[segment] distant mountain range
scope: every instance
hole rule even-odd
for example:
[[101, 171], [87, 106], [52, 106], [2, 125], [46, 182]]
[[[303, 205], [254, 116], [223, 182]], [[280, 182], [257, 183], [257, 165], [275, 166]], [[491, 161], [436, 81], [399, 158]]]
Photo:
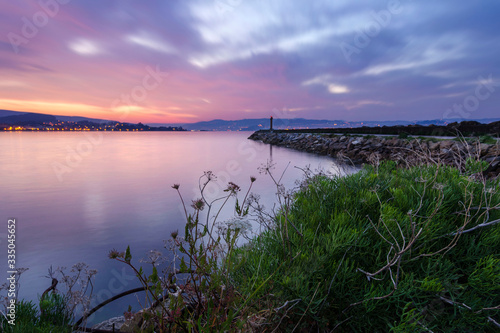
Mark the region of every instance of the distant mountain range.
[[[500, 120], [500, 118], [478, 119], [460, 119], [456, 118], [450, 119], [440, 119], [420, 121], [355, 121], [333, 120], [316, 120], [300, 118], [294, 118], [290, 119], [273, 119], [273, 129], [305, 129], [328, 128], [341, 128], [370, 127], [393, 126], [400, 125], [404, 126], [411, 125], [420, 125], [424, 126], [433, 125], [446, 125], [454, 122], [469, 121], [473, 120], [482, 123], [489, 123]], [[188, 130], [205, 131], [255, 131], [263, 129], [268, 129], [270, 125], [270, 118], [260, 118], [258, 119], [226, 120], [217, 119], [215, 120], [193, 123], [174, 124], [180, 126]], [[175, 126], [172, 124], [148, 123], [149, 126]]]
[[[21, 119], [25, 120], [38, 119], [50, 119], [44, 117], [51, 117], [50, 121], [56, 120], [57, 121], [69, 121], [73, 122], [86, 121], [101, 124], [112, 122], [118, 122], [115, 121], [99, 119], [77, 116], [69, 116], [51, 115], [36, 113], [5, 110], [0, 110], [0, 122], [4, 122], [7, 120], [12, 121], [16, 121]], [[7, 119], [4, 117], [9, 117]]]
[[59, 116], [37, 113], [30, 113], [5, 110], [0, 110], [0, 131], [91, 131], [168, 131], [186, 131], [181, 127], [162, 126], [152, 127], [141, 123], [135, 124], [99, 119], [75, 116]]
[[[367, 126], [369, 127], [404, 125], [420, 125], [424, 126], [433, 125], [446, 125], [453, 122], [469, 121], [473, 120], [482, 123], [489, 123], [500, 120], [500, 118], [476, 119], [461, 119], [457, 118], [449, 119], [439, 119], [420, 121], [355, 121], [333, 120], [318, 120], [299, 118], [293, 118], [289, 119], [273, 119], [273, 128], [278, 129], [304, 129], [327, 128], [350, 128]], [[260, 118], [258, 119], [226, 120], [218, 119], [194, 123], [149, 123], [145, 125], [153, 127], [183, 127], [184, 129], [196, 131], [256, 131], [262, 129], [268, 129], [270, 125], [270, 118]], [[54, 121], [75, 122], [86, 121], [99, 124], [117, 123], [117, 121], [99, 119], [76, 116], [68, 116], [52, 115], [5, 110], [0, 110], [0, 124], [13, 124], [25, 122], [31, 120], [43, 121], [47, 122]]]

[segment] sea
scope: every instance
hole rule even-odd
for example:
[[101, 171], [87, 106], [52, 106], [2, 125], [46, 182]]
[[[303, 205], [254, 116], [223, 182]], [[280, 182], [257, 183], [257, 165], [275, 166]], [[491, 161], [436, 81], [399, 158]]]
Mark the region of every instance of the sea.
[[[269, 211], [276, 209], [277, 179], [289, 191], [296, 189], [307, 169], [337, 176], [355, 172], [357, 168], [341, 166], [332, 158], [269, 145], [247, 139], [251, 132], [62, 132], [57, 133], [7, 132], [0, 134], [0, 252], [0, 275], [4, 284], [10, 272], [28, 268], [19, 277], [18, 298], [35, 302], [51, 284], [51, 277], [63, 280], [59, 269], [71, 275], [76, 264], [84, 263], [97, 272], [88, 290], [93, 296], [91, 306], [140, 285], [131, 269], [124, 264], [108, 258], [109, 250], [123, 251], [130, 246], [135, 266], [148, 265], [140, 259], [146, 259], [151, 250], [161, 251], [168, 260], [170, 253], [164, 241], [170, 238], [171, 232], [178, 230], [182, 237], [186, 219], [179, 195], [172, 187], [176, 183], [189, 212], [192, 201], [200, 198], [200, 186], [206, 179], [204, 175], [210, 172], [217, 177], [204, 189], [206, 198], [212, 200], [227, 194], [224, 190], [230, 181], [242, 188], [238, 195], [241, 202], [251, 184], [250, 177], [257, 178], [251, 190]], [[89, 325], [116, 316], [122, 315], [129, 305], [134, 309], [140, 309], [141, 296], [131, 295], [104, 306], [89, 319]], [[8, 220], [15, 220], [15, 268], [8, 267]], [[230, 200], [219, 218], [221, 222], [234, 218], [234, 199]], [[260, 225], [250, 220], [249, 238], [259, 234]], [[57, 288], [63, 293], [64, 285], [61, 281]], [[271, 170], [274, 179], [266, 173], [265, 169]]]

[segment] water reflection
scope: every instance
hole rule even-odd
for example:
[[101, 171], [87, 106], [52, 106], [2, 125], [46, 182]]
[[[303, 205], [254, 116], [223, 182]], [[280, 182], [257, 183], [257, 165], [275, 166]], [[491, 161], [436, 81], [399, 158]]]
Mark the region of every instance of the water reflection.
[[[85, 262], [98, 270], [95, 292], [112, 293], [108, 285], [123, 268], [106, 258], [108, 251], [114, 248], [124, 250], [129, 244], [134, 254], [134, 260], [145, 256], [148, 250], [160, 249], [172, 230], [184, 230], [184, 213], [176, 193], [171, 187], [174, 183], [181, 184], [180, 189], [187, 202], [200, 196], [198, 180], [204, 171], [211, 170], [219, 177], [207, 190], [212, 198], [223, 196], [227, 182], [231, 181], [246, 189], [250, 182], [250, 176], [257, 176], [252, 192], [260, 194], [262, 202], [268, 207], [272, 206], [276, 190], [270, 178], [258, 173], [257, 168], [271, 159], [276, 165], [276, 173], [280, 174], [291, 160], [293, 166], [317, 168], [338, 172], [335, 163], [329, 158], [267, 145], [247, 140], [249, 133], [102, 133], [102, 138], [93, 143], [92, 149], [83, 153], [69, 165], [66, 160], [85, 142], [90, 142], [84, 133], [0, 133], [0, 174], [1, 192], [0, 211], [3, 217], [16, 217], [19, 222], [17, 233], [18, 267], [30, 267], [21, 280], [20, 296], [34, 300], [51, 284], [45, 277], [50, 265], [70, 267], [77, 262]], [[124, 301], [107, 307], [93, 319], [100, 320], [111, 315], [122, 315]], [[283, 179], [284, 184], [292, 188], [296, 179], [301, 177], [301, 171], [290, 166]], [[70, 171], [58, 175], [53, 165], [68, 167]], [[128, 281], [127, 287], [132, 287], [133, 281]]]

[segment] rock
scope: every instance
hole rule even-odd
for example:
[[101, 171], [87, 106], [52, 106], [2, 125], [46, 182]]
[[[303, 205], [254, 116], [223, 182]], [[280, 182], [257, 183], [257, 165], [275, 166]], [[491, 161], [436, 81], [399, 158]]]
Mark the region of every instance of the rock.
[[498, 175], [500, 167], [500, 161], [496, 158], [500, 153], [500, 144], [470, 144], [466, 147], [463, 143], [451, 140], [447, 140], [435, 142], [422, 140], [406, 140], [393, 137], [388, 139], [381, 137], [370, 138], [345, 136], [336, 136], [306, 133], [284, 133], [261, 131], [252, 134], [248, 139], [257, 140], [274, 145], [283, 146], [302, 151], [312, 152], [323, 155], [336, 156], [342, 159], [346, 158], [355, 163], [365, 163], [370, 162], [370, 156], [377, 156], [377, 159], [389, 159], [399, 163], [414, 162], [420, 160], [429, 154], [435, 160], [439, 160], [449, 165], [456, 165], [457, 159], [467, 159], [469, 153], [480, 155], [482, 160], [489, 161], [488, 173]]
[[440, 143], [438, 142], [430, 142], [428, 147], [429, 147], [430, 150], [433, 151], [437, 149], [439, 147]]
[[146, 323], [145, 323], [143, 314], [143, 310], [140, 311], [132, 315], [132, 317], [124, 322], [124, 323], [121, 327], [119, 332], [133, 333], [137, 332], [141, 332], [148, 327], [144, 327], [146, 326], [150, 326]]
[[482, 143], [479, 146], [480, 155], [483, 156], [487, 155], [490, 145]]
[[92, 327], [94, 329], [108, 330], [112, 331], [113, 329], [113, 325], [116, 332], [118, 332], [122, 326], [125, 322], [125, 320], [124, 316], [118, 316], [120, 317], [115, 317], [100, 323]]
[[500, 167], [500, 156], [498, 156], [493, 158], [488, 161], [488, 159], [486, 159], [490, 164], [489, 169], [492, 170], [496, 169], [499, 165]]
[[453, 143], [452, 141], [448, 140], [444, 141], [441, 141], [439, 144], [439, 148], [440, 146], [441, 150], [446, 149], [448, 150], [452, 147]]
[[496, 145], [491, 145], [488, 151], [488, 155], [491, 155], [496, 156], [500, 155], [500, 144], [499, 146], [500, 141], [498, 141]]
[[500, 160], [500, 156], [489, 156], [484, 159], [487, 163], [493, 164], [493, 162], [499, 162]]

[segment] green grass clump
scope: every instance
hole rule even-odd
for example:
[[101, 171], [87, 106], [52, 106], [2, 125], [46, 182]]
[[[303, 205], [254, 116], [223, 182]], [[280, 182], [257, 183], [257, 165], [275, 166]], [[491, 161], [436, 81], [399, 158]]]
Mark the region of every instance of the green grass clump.
[[491, 144], [496, 144], [498, 140], [489, 135], [484, 135], [479, 138], [480, 143]]
[[367, 166], [361, 172], [345, 177], [328, 178], [321, 176], [316, 177], [304, 188], [295, 195], [293, 204], [277, 216], [275, 228], [266, 231], [234, 254], [240, 266], [232, 274], [239, 291], [271, 304], [273, 309], [258, 312], [261, 317], [266, 313], [273, 328], [277, 325], [284, 331], [309, 331], [370, 332], [422, 332], [431, 330], [435, 332], [493, 332], [498, 330], [492, 320], [499, 322], [500, 286], [500, 224], [482, 225], [500, 219], [498, 181], [476, 182], [453, 167], [437, 166], [421, 166], [408, 169], [397, 168], [395, 162], [386, 162], [377, 167]]
[[73, 331], [70, 325], [73, 318], [72, 314], [67, 309], [63, 297], [57, 294], [51, 294], [40, 301], [40, 307], [41, 311], [39, 311], [36, 305], [31, 301], [20, 301], [16, 306], [16, 317], [13, 325], [3, 316], [0, 317], [0, 326], [1, 332], [12, 333], [29, 333], [33, 332], [40, 333], [68, 333]]
[[428, 137], [421, 136], [417, 137], [417, 139], [428, 142], [432, 142], [435, 143], [440, 141], [444, 141], [444, 139], [440, 139], [433, 137]]

